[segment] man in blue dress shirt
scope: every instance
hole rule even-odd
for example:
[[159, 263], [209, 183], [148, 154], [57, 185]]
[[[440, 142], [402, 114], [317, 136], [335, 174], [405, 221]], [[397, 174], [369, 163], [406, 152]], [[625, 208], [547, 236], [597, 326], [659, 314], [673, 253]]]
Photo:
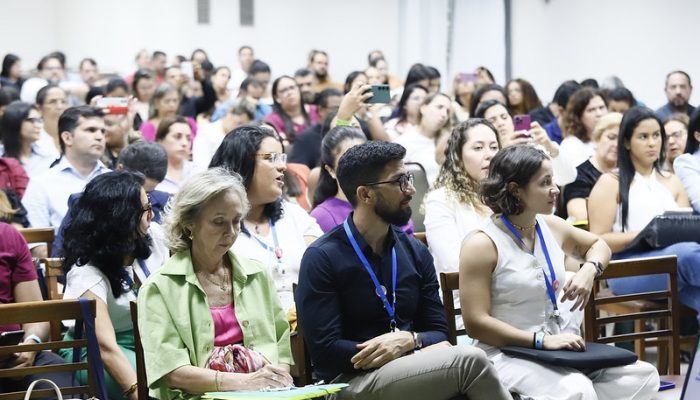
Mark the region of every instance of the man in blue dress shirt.
[[511, 399], [509, 394], [499, 382], [495, 371], [482, 350], [468, 346], [451, 346], [447, 341], [447, 327], [442, 305], [438, 295], [438, 286], [432, 257], [425, 246], [396, 227], [406, 224], [411, 216], [410, 201], [415, 192], [411, 176], [404, 165], [405, 150], [399, 143], [369, 142], [349, 149], [339, 160], [336, 177], [354, 210], [345, 223], [333, 229], [313, 243], [304, 254], [301, 264], [296, 300], [299, 319], [318, 377], [328, 381], [345, 382], [350, 385], [335, 398], [389, 399]]

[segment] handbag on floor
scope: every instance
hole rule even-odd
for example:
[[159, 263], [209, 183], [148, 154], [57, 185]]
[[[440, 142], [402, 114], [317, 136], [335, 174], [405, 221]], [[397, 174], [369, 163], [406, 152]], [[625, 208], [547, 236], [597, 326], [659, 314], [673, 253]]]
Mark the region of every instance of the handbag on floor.
[[582, 352], [567, 350], [549, 350], [528, 348], [516, 346], [505, 346], [500, 349], [503, 353], [510, 356], [547, 364], [554, 366], [575, 368], [581, 370], [594, 370], [627, 365], [636, 362], [638, 358], [636, 354], [623, 348], [592, 342], [586, 342], [586, 350]]
[[50, 385], [54, 389], [56, 396], [57, 400], [63, 400], [63, 397], [59, 387], [52, 381], [48, 379], [39, 379], [32, 382], [29, 386], [25, 394], [24, 400], [30, 400], [33, 389], [34, 391], [34, 386], [39, 383], [46, 383]]

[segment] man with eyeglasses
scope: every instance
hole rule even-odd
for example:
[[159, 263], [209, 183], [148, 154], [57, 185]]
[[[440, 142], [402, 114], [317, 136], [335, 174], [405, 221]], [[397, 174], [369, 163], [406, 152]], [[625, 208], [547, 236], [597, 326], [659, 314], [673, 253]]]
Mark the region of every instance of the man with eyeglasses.
[[397, 143], [368, 142], [351, 148], [340, 158], [336, 176], [341, 188], [353, 207], [353, 212], [343, 224], [333, 229], [310, 245], [302, 259], [296, 301], [299, 319], [318, 377], [327, 381], [343, 382], [350, 384], [334, 398], [393, 399], [450, 399], [460, 397], [478, 399], [511, 399], [509, 395], [499, 382], [495, 371], [482, 350], [468, 346], [451, 346], [447, 341], [447, 326], [442, 305], [438, 295], [438, 286], [432, 257], [426, 247], [396, 227], [406, 223], [411, 216], [410, 201], [415, 192], [413, 181], [404, 164], [405, 148]]

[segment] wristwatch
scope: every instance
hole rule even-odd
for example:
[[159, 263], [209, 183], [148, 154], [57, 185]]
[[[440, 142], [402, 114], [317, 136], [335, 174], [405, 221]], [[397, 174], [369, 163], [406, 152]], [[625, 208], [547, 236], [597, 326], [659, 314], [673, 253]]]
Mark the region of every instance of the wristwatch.
[[414, 341], [414, 351], [418, 351], [422, 349], [423, 345], [422, 340], [422, 338], [420, 334], [414, 331], [410, 332], [412, 333]]
[[603, 264], [599, 261], [598, 261], [589, 260], [581, 264], [581, 268], [584, 264], [589, 263], [593, 264], [596, 269], [596, 273], [595, 277], [597, 278], [601, 276], [602, 275], [605, 268], [604, 268]]

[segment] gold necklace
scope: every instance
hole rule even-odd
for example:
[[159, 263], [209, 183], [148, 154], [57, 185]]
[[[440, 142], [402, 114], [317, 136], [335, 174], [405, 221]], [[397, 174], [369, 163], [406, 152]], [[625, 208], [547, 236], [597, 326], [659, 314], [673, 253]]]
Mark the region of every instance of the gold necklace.
[[509, 219], [508, 219], [511, 224], [516, 228], [521, 231], [527, 231], [531, 230], [536, 227], [536, 222], [530, 226], [523, 226], [525, 227], [516, 224]]
[[229, 281], [228, 274], [228, 269], [224, 264], [224, 275], [223, 280], [219, 283], [216, 282], [209, 278], [208, 273], [204, 273], [200, 272], [201, 275], [208, 281], [213, 284], [217, 286], [223, 291], [225, 292], [229, 290], [229, 286], [228, 285]]

